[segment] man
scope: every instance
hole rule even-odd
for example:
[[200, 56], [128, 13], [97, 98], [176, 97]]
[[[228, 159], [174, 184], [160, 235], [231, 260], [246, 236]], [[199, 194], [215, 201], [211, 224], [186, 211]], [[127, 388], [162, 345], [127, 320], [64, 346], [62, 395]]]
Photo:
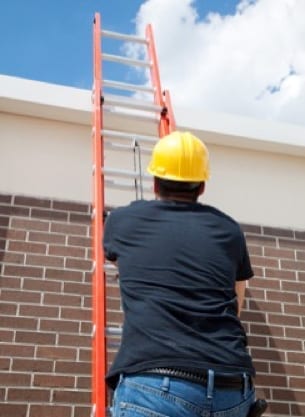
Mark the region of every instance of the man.
[[106, 258], [118, 264], [124, 319], [122, 341], [118, 354], [107, 376], [107, 382], [114, 390], [113, 416], [161, 417], [246, 417], [255, 397], [252, 379], [255, 372], [246, 347], [246, 336], [239, 319], [240, 311], [243, 303], [246, 280], [253, 276], [244, 236], [239, 226], [232, 218], [215, 208], [196, 201], [203, 192], [210, 174], [208, 150], [202, 142], [190, 133], [173, 132], [159, 141], [154, 148], [148, 172], [154, 176], [154, 189], [157, 199], [153, 201], [136, 201], [127, 206], [114, 210], [106, 221], [104, 243]]

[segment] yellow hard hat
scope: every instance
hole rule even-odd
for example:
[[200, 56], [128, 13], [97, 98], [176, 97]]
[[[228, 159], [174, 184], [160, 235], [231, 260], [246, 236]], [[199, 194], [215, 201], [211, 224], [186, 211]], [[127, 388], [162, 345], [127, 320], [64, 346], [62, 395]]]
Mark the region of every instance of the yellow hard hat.
[[210, 175], [209, 162], [209, 155], [208, 150], [202, 141], [190, 133], [175, 131], [159, 140], [153, 150], [152, 157], [147, 169], [150, 174], [156, 177], [175, 181], [190, 182], [203, 182], [209, 179]]

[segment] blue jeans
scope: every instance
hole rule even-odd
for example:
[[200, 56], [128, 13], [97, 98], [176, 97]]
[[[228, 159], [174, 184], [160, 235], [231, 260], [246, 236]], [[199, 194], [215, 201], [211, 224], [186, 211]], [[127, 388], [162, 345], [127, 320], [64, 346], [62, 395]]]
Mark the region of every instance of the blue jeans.
[[255, 400], [255, 395], [254, 388], [245, 384], [243, 389], [222, 389], [213, 386], [213, 377], [209, 378], [209, 382], [206, 386], [180, 379], [158, 375], [140, 374], [142, 375], [121, 375], [119, 383], [114, 393], [112, 412], [112, 417], [246, 417], [251, 405]]

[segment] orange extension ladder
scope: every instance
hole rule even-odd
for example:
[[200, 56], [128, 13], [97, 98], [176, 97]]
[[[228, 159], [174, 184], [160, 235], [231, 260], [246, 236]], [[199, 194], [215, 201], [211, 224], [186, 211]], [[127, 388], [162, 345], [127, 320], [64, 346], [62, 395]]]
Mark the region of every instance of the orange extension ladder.
[[[106, 317], [106, 276], [114, 271], [106, 264], [102, 246], [103, 234], [103, 218], [105, 211], [105, 188], [107, 184], [107, 173], [111, 175], [133, 178], [134, 184], [142, 178], [141, 165], [135, 168], [136, 172], [128, 172], [121, 170], [105, 170], [105, 149], [107, 149], [107, 142], [113, 145], [115, 141], [134, 141], [134, 152], [138, 142], [154, 144], [157, 140], [175, 129], [175, 122], [171, 104], [169, 92], [161, 90], [159, 71], [151, 24], [147, 26], [144, 38], [102, 30], [100, 14], [96, 13], [94, 18], [93, 31], [93, 60], [94, 78], [92, 99], [93, 105], [92, 136], [93, 158], [93, 176], [92, 226], [93, 288], [92, 292], [93, 298], [92, 366], [92, 410], [91, 417], [105, 417], [107, 413], [107, 390], [105, 382], [105, 375], [107, 371], [107, 336], [113, 334], [120, 334], [120, 328], [107, 328]], [[151, 86], [146, 86], [102, 79], [102, 61], [109, 61], [130, 67], [140, 67], [149, 69], [151, 81]], [[109, 113], [123, 112], [123, 116], [132, 124], [134, 118], [148, 120], [150, 116], [155, 122], [156, 133], [155, 137], [136, 134], [132, 132], [126, 132], [120, 125], [106, 131], [104, 120], [107, 105]], [[146, 49], [148, 59], [130, 59], [125, 56], [121, 56], [102, 53], [102, 44], [105, 37], [138, 45]], [[139, 100], [132, 96], [126, 97], [122, 92], [129, 91], [129, 94], [150, 94], [152, 102]], [[104, 88], [120, 92], [120, 94], [110, 95], [104, 95]], [[109, 184], [120, 189], [120, 184], [110, 180]], [[124, 145], [119, 145], [119, 149], [123, 149]], [[122, 187], [126, 189], [126, 185], [121, 184]]]

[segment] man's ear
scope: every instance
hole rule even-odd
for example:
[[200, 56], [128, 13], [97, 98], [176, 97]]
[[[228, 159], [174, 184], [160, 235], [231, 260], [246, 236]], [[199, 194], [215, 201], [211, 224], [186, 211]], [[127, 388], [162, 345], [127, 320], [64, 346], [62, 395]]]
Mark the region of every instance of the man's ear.
[[159, 182], [157, 178], [155, 176], [154, 179], [154, 191], [155, 195], [159, 196]]
[[200, 184], [198, 196], [203, 194], [205, 190], [205, 182], [203, 182]]

